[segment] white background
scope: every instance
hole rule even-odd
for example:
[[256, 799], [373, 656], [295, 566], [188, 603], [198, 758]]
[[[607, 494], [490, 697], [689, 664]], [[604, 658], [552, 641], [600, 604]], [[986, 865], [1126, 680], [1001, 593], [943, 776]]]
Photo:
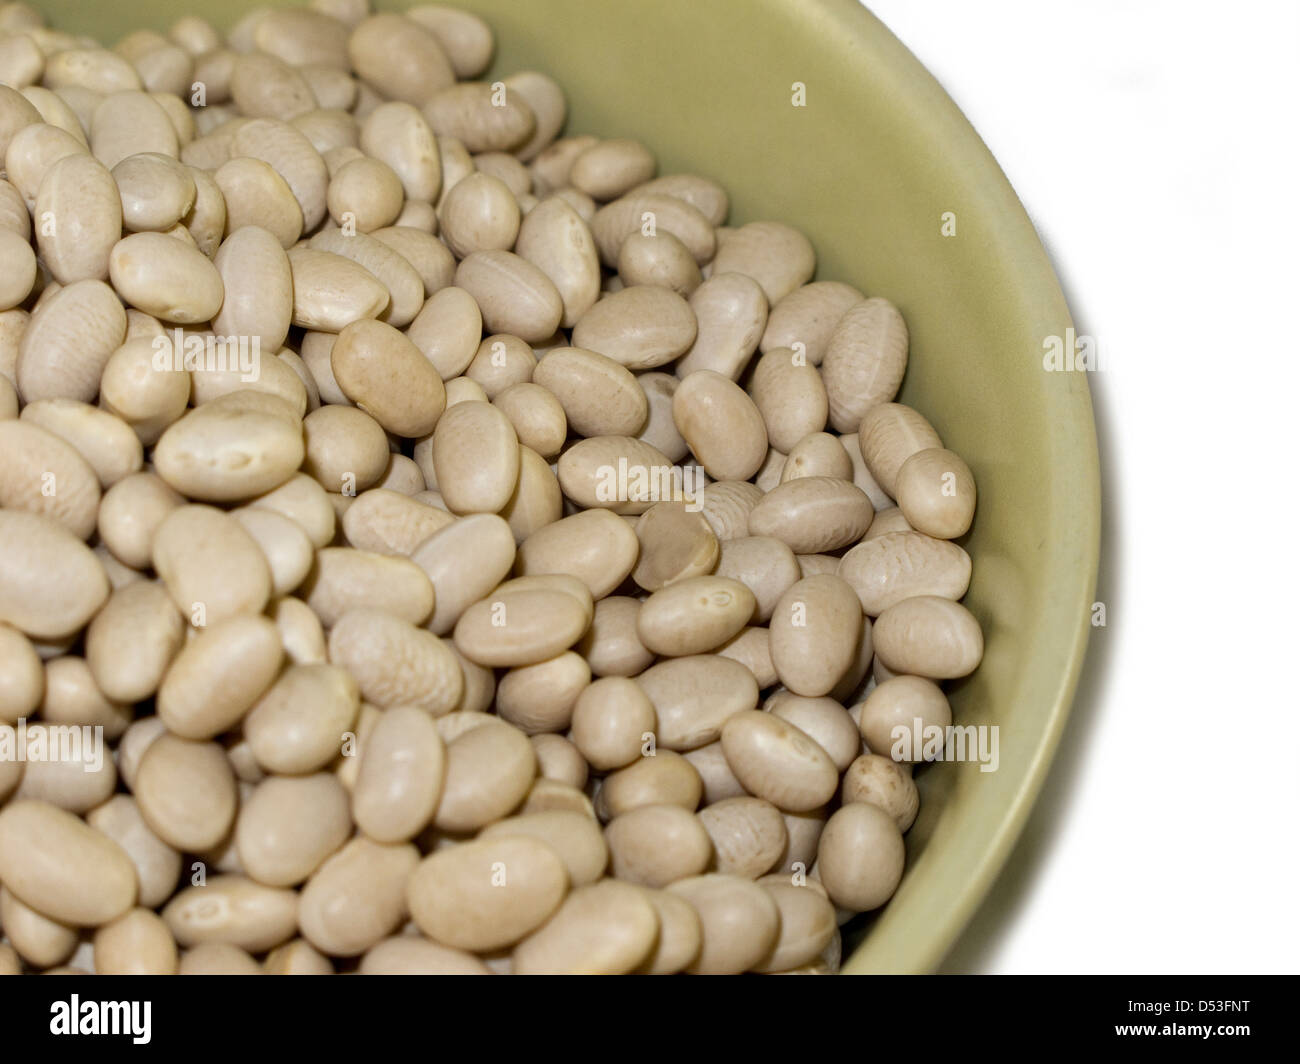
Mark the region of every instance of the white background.
[[1092, 379], [1101, 446], [1105, 517], [1099, 597], [1109, 605], [1109, 627], [1094, 634], [1080, 693], [1047, 789], [1010, 863], [944, 968], [964, 972], [1236, 972], [1300, 970], [1300, 704], [1291, 675], [1300, 653], [1300, 345], [1297, 341], [1300, 238], [1300, 6], [1293, 2], [1179, 3], [1150, 0], [870, 0], [869, 5], [946, 87], [998, 158], [1052, 254], [1080, 331], [1095, 337], [1107, 368]]

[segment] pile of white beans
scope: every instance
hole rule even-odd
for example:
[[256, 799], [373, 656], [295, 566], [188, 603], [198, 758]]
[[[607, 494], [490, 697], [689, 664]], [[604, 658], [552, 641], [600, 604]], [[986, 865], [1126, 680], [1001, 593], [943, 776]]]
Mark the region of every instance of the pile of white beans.
[[799, 230], [773, 220], [728, 227], [728, 193], [707, 176], [658, 173], [654, 153], [634, 140], [566, 134], [563, 89], [538, 71], [487, 81], [494, 36], [478, 17], [438, 4], [373, 15], [364, 0], [316, 0], [307, 7], [258, 10], [223, 35], [196, 16], [104, 46], [50, 28], [25, 4], [0, 4], [0, 753], [0, 972], [193, 973], [825, 973], [839, 969], [843, 922], [886, 903], [899, 884], [919, 794], [895, 730], [952, 723], [941, 681], [970, 674], [984, 652], [980, 626], [962, 604], [972, 565], [960, 544], [976, 509], [972, 473], [920, 413], [894, 401], [907, 365], [908, 329], [890, 301], [814, 275], [815, 250]]

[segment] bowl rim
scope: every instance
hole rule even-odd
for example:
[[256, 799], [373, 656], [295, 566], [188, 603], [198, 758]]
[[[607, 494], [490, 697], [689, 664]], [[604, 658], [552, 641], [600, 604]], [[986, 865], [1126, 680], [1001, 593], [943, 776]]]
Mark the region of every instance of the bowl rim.
[[[1005, 244], [1017, 249], [1014, 266], [1021, 298], [1006, 311], [1031, 330], [1030, 322], [1048, 317], [1043, 308], [1059, 308], [1051, 319], [1071, 326], [1067, 300], [1043, 242], [1018, 196], [986, 144], [946, 90], [915, 55], [859, 0], [810, 0], [830, 26], [867, 50], [875, 75], [895, 88], [891, 103], [908, 114], [899, 117], [920, 125], [941, 126], [971, 185], [981, 189], [981, 207], [996, 219]], [[937, 969], [990, 891], [1021, 836], [1054, 761], [1071, 710], [1091, 635], [1088, 610], [1079, 610], [1071, 630], [1062, 632], [1056, 644], [1061, 664], [1051, 703], [1036, 716], [1038, 735], [1013, 796], [988, 834], [989, 844], [969, 868], [969, 875], [952, 889], [950, 902], [936, 916], [926, 935], [909, 953], [907, 971], [926, 972]], [[1053, 424], [1067, 423], [1080, 442], [1076, 489], [1064, 496], [1072, 511], [1066, 516], [1078, 533], [1061, 549], [1070, 551], [1073, 563], [1059, 579], [1061, 593], [1090, 603], [1095, 598], [1101, 539], [1100, 462], [1087, 373], [1079, 373], [1079, 388], [1049, 394]], [[843, 962], [842, 974], [861, 974], [900, 969], [881, 967], [869, 935]]]

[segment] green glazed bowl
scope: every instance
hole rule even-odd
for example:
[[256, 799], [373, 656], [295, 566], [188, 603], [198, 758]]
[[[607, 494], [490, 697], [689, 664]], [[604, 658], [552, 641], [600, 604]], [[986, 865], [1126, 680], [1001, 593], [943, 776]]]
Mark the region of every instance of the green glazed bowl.
[[[692, 171], [716, 178], [732, 193], [731, 225], [770, 217], [801, 227], [817, 248], [819, 279], [838, 279], [893, 300], [909, 323], [912, 354], [900, 400], [919, 408], [974, 470], [979, 490], [979, 509], [967, 543], [975, 568], [967, 603], [984, 627], [987, 651], [980, 669], [951, 692], [956, 723], [999, 726], [999, 768], [985, 774], [976, 762], [931, 764], [918, 772], [922, 811], [907, 838], [908, 868], [896, 895], [879, 914], [856, 922], [845, 942], [848, 973], [934, 971], [983, 898], [1016, 841], [1050, 767], [1085, 655], [1099, 551], [1099, 466], [1089, 390], [1083, 373], [1044, 371], [1044, 343], [1072, 328], [1069, 311], [1047, 255], [1016, 195], [984, 144], [937, 82], [881, 23], [852, 0], [461, 0], [492, 23], [499, 46], [492, 73], [534, 68], [556, 77], [570, 97], [569, 130], [639, 138], [657, 154], [661, 173]], [[226, 28], [257, 0], [147, 0], [94, 5], [78, 0], [34, 0], [54, 25], [112, 43], [134, 27], [165, 28], [183, 12], [197, 12]], [[805, 87], [805, 107], [793, 106], [796, 81]]]

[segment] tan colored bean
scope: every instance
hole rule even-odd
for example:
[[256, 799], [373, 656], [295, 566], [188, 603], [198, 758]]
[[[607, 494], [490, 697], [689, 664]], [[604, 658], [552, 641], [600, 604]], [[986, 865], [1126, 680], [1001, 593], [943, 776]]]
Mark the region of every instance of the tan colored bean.
[[[29, 799], [44, 801], [81, 815], [112, 796], [116, 783], [116, 771], [111, 757], [106, 757], [101, 741], [97, 746], [92, 736], [84, 732], [69, 740], [61, 740], [57, 730], [62, 722], [56, 717], [47, 723], [28, 723], [24, 732], [28, 763], [13, 796], [14, 800]], [[56, 686], [47, 679], [47, 702]], [[36, 751], [47, 751], [45, 758], [37, 757]], [[88, 725], [73, 721], [72, 726], [80, 728]]]
[[158, 440], [153, 457], [157, 472], [170, 486], [195, 499], [226, 502], [246, 499], [269, 491], [285, 483], [302, 462], [305, 450], [299, 424], [236, 401], [234, 395], [199, 407], [171, 425]]
[[0, 504], [8, 509], [41, 514], [56, 520], [79, 538], [86, 539], [94, 529], [100, 497], [99, 481], [94, 470], [71, 444], [31, 419], [0, 421], [0, 452], [6, 455], [5, 473], [0, 478]]
[[139, 702], [154, 695], [183, 641], [183, 622], [164, 588], [159, 583], [140, 581], [115, 591], [105, 606], [92, 621], [86, 632], [86, 659], [97, 686], [108, 698], [123, 702]]
[[565, 590], [542, 588], [507, 591], [501, 589], [464, 610], [455, 626], [454, 637], [457, 648], [472, 661], [485, 666], [506, 667], [535, 664], [553, 657], [571, 647], [587, 629], [592, 617], [589, 592], [586, 604]]
[[844, 806], [830, 817], [821, 836], [818, 848], [817, 872], [833, 903], [837, 906], [859, 912], [871, 911], [881, 906], [892, 896], [902, 876], [905, 855], [902, 835], [889, 814], [875, 805], [857, 802]]
[[132, 906], [137, 892], [136, 874], [126, 853], [112, 839], [90, 827], [74, 815], [43, 801], [11, 800], [0, 812], [0, 879], [15, 896], [47, 918], [76, 926], [98, 926], [118, 918]]
[[641, 891], [630, 885], [607, 880], [575, 889], [550, 919], [514, 949], [513, 974], [563, 974], [618, 975], [632, 971], [642, 964], [654, 946], [659, 930], [657, 912]]
[[14, 722], [29, 715], [41, 702], [45, 680], [41, 661], [31, 643], [21, 632], [7, 624], [0, 622], [0, 722]]
[[892, 401], [899, 388], [907, 363], [908, 333], [905, 322], [895, 307], [886, 300], [876, 297], [853, 305], [838, 322], [827, 343], [822, 373], [828, 396], [831, 423], [838, 432], [857, 431], [868, 409]]
[[327, 654], [323, 629], [317, 617], [301, 599], [285, 597], [272, 602], [268, 607], [267, 613], [276, 624], [286, 655], [295, 664], [325, 664]]
[[[873, 752], [892, 757], [896, 760], [915, 763], [927, 759], [925, 743], [915, 740], [934, 734], [936, 729], [944, 732], [952, 722], [951, 710], [945, 694], [933, 681], [914, 676], [896, 676], [877, 685], [862, 703], [859, 722], [862, 737]], [[905, 735], [910, 741], [900, 744], [898, 740]]]
[[781, 595], [800, 579], [800, 569], [793, 553], [782, 541], [771, 537], [755, 536], [728, 540], [722, 543], [715, 574], [744, 583], [754, 595], [756, 602], [754, 620], [758, 623], [768, 622]]
[[6, 937], [13, 945], [20, 956], [35, 967], [52, 967], [68, 961], [79, 944], [80, 936], [76, 928], [50, 919], [21, 901], [9, 890], [0, 885], [0, 920], [5, 929]]
[[825, 477], [805, 477], [787, 481], [767, 493], [750, 511], [748, 523], [749, 534], [774, 537], [784, 542], [797, 554], [811, 554], [831, 551], [859, 541], [870, 526], [874, 513], [869, 500], [861, 490], [847, 481]]
[[452, 407], [439, 420], [433, 434], [432, 459], [439, 489], [449, 509], [456, 514], [497, 513], [508, 503], [518, 481], [519, 471], [518, 440], [508, 419], [495, 407], [485, 402], [464, 402]]
[[349, 324], [379, 317], [390, 304], [389, 290], [366, 268], [341, 255], [312, 248], [293, 247], [289, 253], [294, 290], [293, 323], [305, 329], [341, 333]]
[[574, 159], [569, 175], [569, 181], [573, 186], [597, 200], [606, 201], [613, 200], [642, 185], [654, 176], [656, 164], [653, 154], [641, 143], [630, 139], [610, 139], [598, 142], [585, 150]]
[[647, 397], [648, 405], [648, 417], [637, 437], [655, 447], [676, 464], [690, 452], [688, 446], [676, 428], [672, 416], [672, 400], [678, 385], [677, 379], [671, 374], [653, 371], [637, 374], [636, 379]]
[[158, 318], [181, 323], [207, 322], [220, 310], [224, 296], [221, 276], [211, 262], [199, 251], [160, 233], [135, 233], [117, 242], [110, 254], [109, 270], [114, 288], [128, 303]]
[[696, 338], [697, 324], [690, 304], [677, 293], [654, 285], [638, 285], [607, 296], [589, 309], [574, 326], [571, 340], [575, 346], [598, 352], [633, 370], [652, 369], [672, 361], [688, 351]]
[[736, 384], [721, 374], [708, 370], [701, 370], [687, 376], [677, 389], [673, 399], [673, 416], [675, 425], [709, 475], [720, 480], [747, 480], [759, 470], [768, 452], [767, 432], [762, 415], [752, 399]]
[[713, 649], [738, 634], [752, 616], [755, 606], [754, 596], [744, 584], [723, 577], [700, 576], [682, 580], [653, 593], [643, 604], [637, 625], [640, 642], [655, 653], [675, 657], [697, 654]]
[[662, 887], [678, 880], [701, 874], [713, 859], [713, 845], [702, 821], [678, 805], [647, 805], [635, 808], [613, 819], [605, 830], [611, 853], [613, 874], [618, 878], [652, 887]]
[[178, 975], [207, 975], [211, 976], [240, 975], [259, 975], [264, 973], [256, 961], [248, 952], [230, 944], [217, 942], [205, 942], [182, 953], [179, 962]]
[[222, 229], [231, 233], [250, 226], [265, 229], [286, 249], [292, 247], [303, 231], [302, 211], [288, 183], [268, 162], [249, 157], [237, 157], [224, 162], [213, 173], [212, 178], [223, 204]]
[[231, 80], [231, 94], [234, 103], [243, 114], [250, 117], [288, 120], [312, 110], [318, 105], [308, 83], [295, 68], [274, 55], [256, 52], [239, 55], [235, 60]]
[[383, 13], [364, 18], [353, 30], [347, 41], [347, 55], [356, 74], [385, 97], [399, 99], [419, 106], [440, 90], [452, 85], [456, 76], [435, 35], [412, 19], [397, 14]]
[[590, 667], [580, 655], [570, 650], [546, 661], [511, 669], [500, 679], [497, 689], [497, 711], [499, 715], [529, 735], [547, 732], [559, 732], [568, 728], [576, 698], [591, 681]]
[[571, 885], [579, 887], [595, 882], [603, 876], [609, 857], [609, 851], [599, 825], [590, 815], [570, 810], [554, 810], [513, 816], [489, 825], [480, 832], [479, 839], [487, 839], [511, 836], [536, 838], [551, 847], [564, 863]]
[[639, 432], [646, 422], [648, 410], [647, 398], [636, 378], [620, 363], [596, 352], [578, 348], [563, 347], [552, 351], [538, 364], [532, 380], [558, 398], [573, 432], [583, 436], [631, 436]]
[[610, 820], [642, 806], [666, 804], [677, 805], [692, 813], [699, 804], [702, 794], [702, 783], [694, 767], [679, 754], [666, 750], [658, 750], [607, 776], [597, 797], [597, 811], [603, 819]]
[[794, 725], [814, 739], [834, 762], [838, 771], [843, 772], [861, 752], [861, 738], [857, 725], [842, 705], [830, 697], [805, 697], [786, 691], [780, 691], [767, 700], [763, 708]]
[[149, 826], [162, 840], [179, 850], [195, 853], [210, 849], [222, 841], [234, 821], [238, 800], [235, 778], [222, 747], [218, 743], [187, 740], [165, 733], [150, 744], [137, 767], [133, 789], [142, 815]]
[[407, 912], [404, 897], [406, 884], [419, 861], [419, 852], [410, 844], [388, 845], [377, 843], [363, 836], [357, 836], [326, 861], [305, 885], [300, 894], [298, 918], [302, 933], [312, 945], [331, 956], [357, 956], [395, 931]]
[[707, 485], [701, 490], [699, 501], [702, 513], [719, 541], [723, 542], [749, 536], [748, 525], [750, 513], [763, 497], [763, 489], [744, 481], [725, 481]]
[[681, 494], [681, 475], [661, 452], [634, 437], [602, 436], [584, 439], [565, 450], [558, 461], [558, 478], [565, 495], [583, 508], [607, 508], [618, 514], [642, 514], [661, 499], [675, 499]]
[[693, 907], [684, 899], [666, 891], [642, 888], [643, 894], [654, 908], [659, 921], [659, 935], [655, 945], [639, 970], [646, 974], [674, 974], [686, 968], [698, 954], [701, 943], [701, 931], [700, 920]]
[[554, 733], [540, 733], [529, 736], [538, 760], [539, 778], [551, 780], [579, 789], [585, 787], [588, 781], [589, 767], [585, 759], [569, 739]]
[[476, 251], [507, 250], [513, 247], [520, 228], [520, 211], [515, 197], [502, 181], [487, 174], [477, 172], [466, 177], [448, 192], [439, 209], [440, 230], [445, 241], [458, 258], [462, 258]]
[[695, 174], [673, 174], [654, 179], [640, 186], [636, 191], [643, 194], [662, 193], [685, 202], [699, 210], [714, 227], [724, 225], [729, 209], [729, 198], [725, 189], [714, 181]]
[[647, 670], [636, 679], [654, 704], [659, 743], [669, 749], [684, 751], [695, 749], [716, 741], [725, 722], [734, 714], [752, 709], [757, 705], [758, 687], [752, 674], [742, 665], [717, 655], [700, 655], [660, 663]]
[[[344, 533], [350, 545], [362, 550], [383, 554], [409, 556], [429, 537], [454, 523], [456, 518], [444, 511], [417, 501], [405, 494], [383, 488], [374, 488], [359, 495], [342, 518]], [[441, 605], [441, 595], [436, 605]]]
[[[758, 882], [770, 893], [778, 908], [780, 916], [780, 933], [771, 953], [757, 966], [757, 970], [769, 972], [786, 972], [812, 963], [833, 944], [836, 934], [836, 912], [826, 895], [811, 883], [800, 886], [793, 885], [783, 876], [767, 876]], [[836, 971], [839, 964], [833, 964], [827, 970]]]
[[873, 628], [877, 654], [882, 663], [894, 672], [936, 679], [949, 679], [966, 675], [973, 671], [983, 656], [984, 642], [979, 623], [965, 607], [948, 599], [934, 596], [917, 596], [899, 602], [882, 612]]
[[608, 596], [597, 601], [591, 626], [577, 647], [587, 660], [594, 675], [628, 677], [638, 675], [654, 661], [654, 655], [641, 644], [636, 632], [636, 618], [640, 609], [640, 603], [637, 599], [621, 596]]
[[[0, 510], [0, 540], [6, 547], [0, 554], [0, 618], [32, 639], [56, 639], [79, 631], [108, 598], [110, 586], [102, 564], [85, 544], [54, 519], [20, 511]], [[51, 585], [48, 573], [59, 573], [60, 580]]]
[[770, 622], [772, 659], [782, 684], [796, 694], [812, 697], [825, 695], [831, 691], [853, 662], [863, 621], [859, 602], [851, 586], [841, 578], [829, 573], [804, 578], [793, 585], [784, 593], [774, 609]]
[[861, 454], [871, 475], [891, 497], [896, 497], [898, 474], [906, 460], [919, 451], [943, 447], [940, 438], [925, 417], [910, 407], [897, 403], [882, 403], [872, 407], [863, 414], [858, 433]]
[[400, 213], [404, 199], [404, 190], [398, 175], [385, 162], [367, 157], [359, 157], [347, 162], [332, 175], [327, 192], [327, 208], [332, 219], [350, 234], [370, 232], [393, 224]]
[[521, 804], [536, 774], [536, 754], [523, 732], [503, 722], [490, 720], [448, 743], [443, 792], [434, 817], [434, 825], [443, 831], [460, 832], [475, 831], [505, 816]]
[[760, 688], [766, 688], [777, 683], [778, 677], [771, 658], [768, 628], [756, 626], [747, 626], [716, 650], [718, 656], [741, 664], [752, 673]]
[[36, 307], [19, 342], [15, 374], [18, 390], [25, 402], [51, 398], [70, 398], [85, 402], [94, 401], [106, 362], [125, 337], [126, 317], [120, 300], [110, 287], [98, 280], [80, 280], [60, 288]]
[[869, 753], [856, 757], [845, 773], [841, 794], [843, 804], [862, 802], [878, 806], [890, 815], [901, 833], [907, 832], [915, 820], [919, 807], [919, 797], [910, 766], [875, 753]]
[[416, 707], [435, 717], [453, 710], [463, 691], [463, 679], [458, 665], [448, 646], [435, 635], [380, 609], [362, 607], [351, 609], [336, 619], [329, 636], [330, 661], [347, 668], [356, 679], [362, 696], [369, 702], [381, 707], [404, 705]]
[[0, 279], [0, 310], [9, 310], [24, 302], [32, 291], [37, 277], [37, 260], [29, 243], [16, 233], [0, 229], [0, 260], [5, 264]]
[[306, 136], [289, 123], [275, 119], [257, 118], [240, 125], [235, 131], [230, 146], [232, 159], [244, 156], [255, 158], [271, 165], [292, 190], [302, 212], [304, 232], [314, 230], [326, 214], [326, 191], [328, 183], [328, 172], [323, 160]]
[[331, 975], [336, 974], [331, 961], [304, 939], [298, 938], [283, 944], [270, 951], [263, 963], [264, 973], [272, 975]]
[[519, 227], [515, 248], [518, 255], [541, 271], [551, 281], [561, 298], [563, 309], [560, 325], [571, 329], [587, 312], [599, 297], [600, 263], [592, 236], [585, 222], [566, 201], [558, 197], [548, 197], [527, 214]]
[[346, 733], [352, 728], [357, 718], [360, 702], [357, 682], [347, 670], [332, 664], [290, 665], [249, 711], [243, 720], [243, 733], [258, 764], [266, 772], [296, 775], [322, 770], [338, 753]]
[[504, 250], [484, 250], [469, 254], [457, 267], [454, 282], [474, 298], [482, 313], [484, 327], [494, 333], [507, 333], [529, 343], [545, 340], [555, 332], [563, 316], [564, 304], [555, 286], [544, 272], [520, 256]]
[[497, 393], [492, 402], [510, 421], [521, 444], [536, 452], [544, 458], [551, 458], [558, 454], [567, 437], [567, 421], [564, 408], [552, 392], [539, 384], [530, 381], [513, 384]]
[[702, 282], [700, 269], [683, 243], [670, 233], [664, 232], [652, 236], [637, 232], [628, 236], [619, 252], [616, 271], [626, 287], [638, 285], [657, 285], [671, 290], [684, 297], [689, 297]]
[[169, 156], [155, 153], [142, 153], [126, 157], [113, 168], [112, 175], [118, 187], [121, 201], [124, 228], [131, 232], [169, 230], [184, 218], [193, 207], [197, 192], [192, 169]]
[[[107, 488], [140, 468], [142, 464], [142, 448], [139, 440], [126, 424], [119, 419], [97, 408], [73, 399], [45, 399], [28, 403], [22, 411], [21, 420], [38, 425], [71, 445], [93, 469], [102, 487]], [[59, 493], [65, 493], [68, 485], [58, 486]]]
[[41, 121], [19, 128], [10, 139], [3, 158], [7, 179], [20, 194], [29, 212], [34, 210], [41, 182], [50, 168], [62, 159], [71, 155], [86, 154], [88, 149], [84, 140], [61, 128]]
[[513, 385], [530, 381], [537, 364], [537, 359], [531, 347], [518, 338], [503, 334], [496, 334], [483, 339], [465, 372], [464, 386], [477, 385], [483, 399], [489, 401], [502, 391]]
[[459, 140], [469, 152], [512, 151], [528, 143], [537, 129], [536, 116], [519, 91], [511, 91], [502, 83], [463, 82], [437, 90], [425, 98], [423, 113], [437, 137], [452, 136]]
[[713, 871], [754, 880], [771, 869], [782, 853], [787, 843], [786, 829], [780, 811], [768, 801], [746, 796], [725, 799], [707, 806], [697, 814], [697, 818], [709, 835], [714, 855]]
[[710, 874], [681, 880], [666, 888], [691, 904], [699, 916], [702, 930], [701, 952], [686, 970], [699, 974], [738, 974], [753, 968], [772, 950], [778, 940], [780, 916], [776, 904], [769, 893], [749, 880], [730, 875]]
[[620, 585], [632, 570], [638, 551], [637, 537], [625, 521], [604, 510], [590, 510], [573, 515], [539, 529], [519, 546], [518, 571], [525, 575], [544, 573], [568, 573], [587, 585], [595, 599], [602, 599]]
[[71, 654], [52, 658], [45, 664], [45, 689], [39, 715], [48, 723], [102, 728], [105, 740], [118, 740], [133, 721], [134, 709], [132, 704], [121, 700], [109, 698], [97, 684], [85, 658]]
[[179, 960], [176, 943], [167, 925], [156, 913], [144, 908], [136, 908], [113, 921], [98, 928], [93, 938], [95, 970], [98, 975], [173, 975], [177, 973]]
[[152, 564], [177, 607], [191, 624], [203, 626], [243, 612], [260, 613], [271, 593], [270, 567], [255, 540], [228, 514], [211, 506], [189, 505], [172, 510], [158, 527], [152, 546]]
[[610, 676], [596, 680], [582, 691], [574, 705], [571, 722], [571, 739], [584, 758], [597, 770], [605, 771], [625, 767], [640, 757], [643, 744], [654, 735], [656, 724], [654, 705], [641, 686], [624, 677]]
[[315, 480], [303, 473], [294, 473], [281, 486], [250, 501], [247, 506], [270, 509], [292, 519], [304, 530], [315, 547], [320, 548], [331, 542], [335, 531], [335, 514], [325, 491]]
[[183, 647], [164, 678], [158, 693], [158, 713], [171, 732], [187, 739], [209, 739], [231, 728], [260, 699], [275, 679], [282, 661], [282, 645], [278, 628], [264, 617], [243, 613], [214, 623]]
[[568, 879], [564, 864], [554, 849], [535, 837], [505, 834], [462, 844], [427, 856], [410, 877], [405, 894], [414, 922], [435, 941], [455, 948], [483, 952], [513, 944], [545, 922], [559, 907], [567, 891]]
[[[408, 199], [394, 226], [374, 230], [369, 236], [395, 251], [415, 269], [424, 286], [424, 295], [428, 297], [451, 285], [457, 262], [449, 249], [433, 234], [437, 228], [436, 214], [431, 204]], [[427, 217], [417, 218], [416, 213], [428, 211]]]
[[544, 148], [533, 158], [529, 168], [539, 195], [563, 189], [569, 185], [569, 176], [573, 162], [579, 154], [598, 142], [598, 137], [583, 134], [560, 138]]
[[290, 887], [302, 882], [312, 875], [322, 862], [343, 845], [351, 833], [348, 794], [332, 773], [321, 772], [313, 775], [294, 777], [271, 776], [256, 785], [241, 805], [234, 831], [234, 837], [241, 865], [252, 879], [261, 884], [273, 887]]
[[751, 794], [766, 799], [784, 811], [805, 812], [825, 804], [837, 789], [838, 774], [829, 756], [813, 739], [794, 726], [770, 714], [751, 710], [731, 715], [721, 729], [721, 739], [728, 764], [737, 777]]
[[593, 237], [603, 263], [610, 268], [616, 267], [618, 253], [627, 237], [634, 232], [666, 231], [672, 233], [685, 245], [700, 266], [714, 258], [717, 245], [712, 224], [698, 209], [685, 200], [666, 194], [636, 190], [598, 209], [590, 223]]
[[867, 616], [877, 616], [892, 605], [918, 595], [932, 595], [957, 600], [964, 596], [969, 585], [971, 570], [971, 560], [962, 548], [915, 531], [886, 533], [866, 541], [849, 551], [840, 562], [838, 572], [856, 591]]
[[951, 451], [940, 448], [930, 448], [915, 453], [905, 461], [898, 474], [896, 487], [899, 507], [910, 525], [919, 532], [944, 540], [957, 538], [969, 530], [976, 506], [976, 488], [970, 469], [962, 459]]
[[177, 942], [184, 947], [207, 944], [223, 944], [254, 952], [263, 952], [288, 940], [295, 932], [299, 896], [290, 890], [278, 889], [259, 884], [241, 874], [214, 876], [204, 884], [191, 886], [175, 895], [163, 910], [162, 917]]
[[[799, 478], [818, 476], [851, 481], [867, 494], [874, 507], [877, 497], [883, 497], [878, 487], [868, 479], [857, 479], [855, 465], [846, 447], [856, 445], [856, 437], [840, 437], [824, 432], [814, 432], [800, 439], [789, 452], [780, 474], [780, 483]], [[875, 498], [868, 487], [875, 488]]]
[[233, 516], [257, 544], [266, 559], [271, 577], [273, 596], [282, 596], [296, 589], [308, 575], [314, 559], [314, 548], [305, 531], [292, 519], [266, 509], [245, 507], [234, 511]]
[[381, 105], [366, 118], [361, 127], [360, 146], [367, 155], [388, 165], [400, 180], [407, 198], [431, 202], [437, 199], [442, 183], [441, 165], [433, 132], [417, 108], [408, 102], [395, 100]]
[[814, 271], [816, 259], [813, 247], [801, 232], [781, 223], [767, 221], [751, 223], [735, 230], [720, 244], [711, 267], [715, 274], [737, 272], [749, 275], [761, 285], [770, 305], [774, 305], [810, 279]]
[[445, 287], [431, 296], [408, 330], [408, 337], [435, 368], [445, 382], [463, 373], [477, 353], [484, 322], [474, 297], [461, 287]]
[[138, 904], [149, 909], [158, 907], [174, 892], [181, 866], [181, 854], [161, 840], [148, 826], [141, 814], [134, 798], [119, 793], [86, 815], [87, 823], [119, 845], [134, 866], [139, 886]]
[[361, 830], [378, 842], [401, 842], [413, 837], [429, 823], [441, 793], [445, 768], [445, 748], [432, 719], [420, 709], [408, 706], [394, 706], [383, 713], [366, 739], [361, 757], [358, 778], [352, 794], [352, 813]]
[[446, 393], [438, 373], [414, 344], [390, 325], [360, 319], [343, 328], [334, 346], [330, 360], [334, 375], [344, 393], [390, 432], [407, 437], [423, 436], [433, 429], [445, 407]]
[[358, 969], [361, 975], [491, 975], [491, 970], [473, 954], [438, 945], [421, 936], [404, 934], [382, 940], [366, 952]]
[[411, 559], [423, 569], [437, 590], [435, 611], [428, 624], [429, 629], [440, 636], [449, 633], [465, 609], [491, 591], [509, 572], [515, 556], [514, 540], [505, 521], [494, 514], [474, 514], [458, 519], [429, 537], [412, 552]]
[[817, 367], [822, 363], [830, 336], [847, 311], [865, 299], [860, 291], [849, 285], [833, 281], [817, 281], [799, 287], [785, 296], [773, 307], [760, 344], [760, 349], [765, 352], [781, 348], [791, 348], [800, 343], [809, 364]]
[[275, 351], [283, 346], [293, 315], [293, 280], [288, 258], [275, 234], [256, 226], [246, 226], [235, 231], [221, 244], [214, 261], [223, 283], [224, 300], [212, 323], [214, 331], [219, 335], [256, 337], [262, 351]]

